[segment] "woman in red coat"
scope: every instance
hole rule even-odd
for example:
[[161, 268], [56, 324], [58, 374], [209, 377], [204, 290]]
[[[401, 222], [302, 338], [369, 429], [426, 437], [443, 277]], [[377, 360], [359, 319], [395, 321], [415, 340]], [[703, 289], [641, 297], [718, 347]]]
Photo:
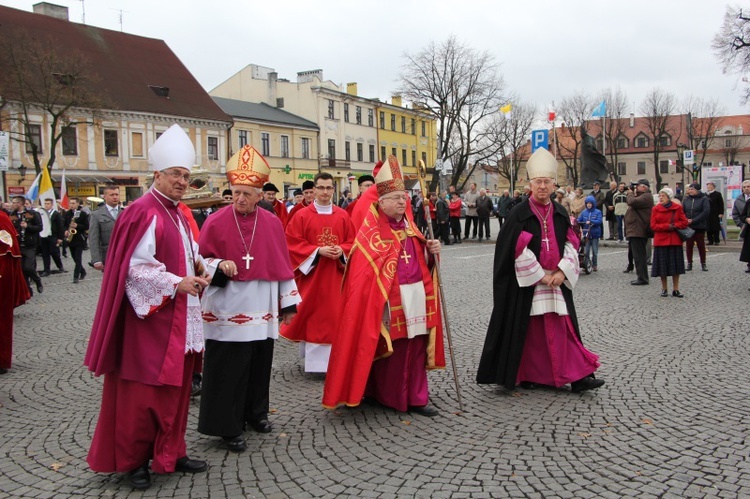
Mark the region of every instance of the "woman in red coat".
[[661, 297], [668, 297], [667, 284], [667, 276], [672, 276], [673, 289], [672, 296], [681, 298], [685, 296], [679, 290], [679, 275], [685, 273], [685, 269], [682, 242], [675, 229], [684, 229], [689, 225], [681, 204], [673, 199], [674, 195], [670, 188], [663, 188], [659, 193], [659, 203], [653, 207], [651, 218], [651, 227], [654, 233], [653, 242], [653, 251], [651, 277], [661, 277], [662, 292]]

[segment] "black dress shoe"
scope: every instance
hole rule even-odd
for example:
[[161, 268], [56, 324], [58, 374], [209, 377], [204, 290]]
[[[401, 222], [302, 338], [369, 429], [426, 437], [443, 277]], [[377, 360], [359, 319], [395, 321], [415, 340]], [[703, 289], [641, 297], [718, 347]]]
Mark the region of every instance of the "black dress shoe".
[[634, 269], [634, 267], [629, 265], [623, 272], [624, 273], [631, 273]]
[[690, 262], [686, 264], [686, 271], [692, 271], [693, 266], [691, 262]]
[[600, 379], [597, 379], [592, 376], [588, 376], [575, 382], [571, 383], [571, 392], [574, 393], [581, 393], [581, 392], [598, 388], [605, 384], [604, 380]]
[[748, 273], [750, 274], [750, 268], [747, 269], [743, 272]]
[[48, 271], [45, 271], [41, 273], [38, 275], [41, 277], [48, 277], [52, 274]]
[[73, 280], [73, 283], [77, 283], [75, 284], [79, 283], [79, 278], [75, 277]]
[[41, 281], [41, 280], [35, 284], [37, 285], [36, 286], [37, 292], [41, 294], [43, 291], [43, 285]]
[[176, 463], [175, 471], [190, 473], [197, 473], [207, 471], [208, 465], [206, 461], [197, 460], [193, 460], [186, 457], [179, 458]]
[[650, 283], [647, 281], [633, 280], [632, 282], [631, 280], [631, 285], [647, 285]]
[[262, 433], [270, 433], [273, 428], [272, 424], [266, 419], [262, 420], [256, 421], [249, 421], [250, 426], [257, 432]]
[[665, 290], [662, 290], [660, 296], [663, 297], [668, 297], [668, 292], [665, 288]]
[[439, 411], [429, 404], [424, 406], [410, 406], [408, 411], [428, 417], [436, 417], [439, 413]]
[[0, 375], [6, 374], [8, 371], [8, 369], [4, 368], [0, 368]]
[[195, 397], [201, 394], [202, 389], [202, 385], [201, 380], [196, 380], [195, 378], [192, 382], [191, 391], [191, 397]]
[[128, 482], [134, 489], [143, 490], [149, 488], [152, 484], [150, 474], [148, 470], [148, 464], [146, 464], [127, 473], [126, 477]]
[[701, 266], [701, 270], [704, 271], [708, 271], [707, 266], [705, 263], [702, 263]]
[[672, 295], [674, 297], [682, 298], [685, 296], [678, 290], [673, 290]]
[[539, 385], [535, 383], [526, 381], [522, 381], [519, 385], [522, 389], [531, 390], [537, 389]]
[[222, 437], [228, 450], [235, 452], [243, 452], [246, 448], [246, 443], [244, 438], [240, 435], [235, 437]]

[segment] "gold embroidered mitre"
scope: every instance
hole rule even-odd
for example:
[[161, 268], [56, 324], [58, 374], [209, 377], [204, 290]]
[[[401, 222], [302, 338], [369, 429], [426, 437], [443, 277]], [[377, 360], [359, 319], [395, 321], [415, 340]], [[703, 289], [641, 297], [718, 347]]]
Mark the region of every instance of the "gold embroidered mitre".
[[550, 178], [556, 181], [558, 170], [558, 163], [554, 156], [545, 148], [538, 148], [531, 156], [528, 161], [526, 166], [527, 174], [529, 180], [537, 178]]
[[375, 177], [375, 181], [378, 194], [381, 197], [389, 193], [399, 191], [404, 191], [405, 187], [403, 177], [400, 166], [397, 159], [394, 155], [389, 155], [387, 159], [387, 163], [382, 166]]
[[267, 182], [271, 172], [270, 167], [265, 159], [256, 149], [249, 145], [245, 145], [228, 160], [226, 167], [226, 172], [230, 185], [243, 185], [261, 188]]

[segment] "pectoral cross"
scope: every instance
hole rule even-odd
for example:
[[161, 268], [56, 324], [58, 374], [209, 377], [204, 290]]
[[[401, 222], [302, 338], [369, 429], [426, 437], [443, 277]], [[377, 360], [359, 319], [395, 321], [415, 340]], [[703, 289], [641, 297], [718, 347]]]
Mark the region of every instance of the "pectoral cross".
[[546, 221], [545, 219], [543, 226], [543, 233], [544, 237], [541, 241], [545, 243], [546, 245], [546, 250], [548, 251], [550, 250], [549, 243], [548, 231]]
[[400, 257], [400, 258], [404, 260], [406, 265], [408, 265], [411, 257], [406, 251], [404, 248]]
[[249, 270], [251, 261], [254, 260], [254, 257], [250, 256], [248, 252], [246, 255], [242, 257], [242, 261], [243, 259], [245, 262], [246, 271], [247, 270]]

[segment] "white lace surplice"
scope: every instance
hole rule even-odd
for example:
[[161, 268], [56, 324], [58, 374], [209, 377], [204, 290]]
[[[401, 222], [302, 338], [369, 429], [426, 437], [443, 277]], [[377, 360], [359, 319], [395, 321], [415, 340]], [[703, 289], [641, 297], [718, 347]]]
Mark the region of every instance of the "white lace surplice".
[[[144, 318], [154, 312], [166, 301], [175, 297], [178, 285], [184, 276], [178, 276], [166, 271], [166, 266], [155, 258], [156, 248], [156, 217], [155, 215], [132, 256], [125, 286], [126, 294], [138, 318]], [[187, 316], [185, 352], [200, 352], [204, 349], [203, 327], [199, 297], [187, 295]], [[192, 246], [195, 257], [200, 260], [198, 253], [198, 247], [180, 223], [179, 228], [182, 237], [187, 239]], [[195, 275], [193, 266], [190, 262], [190, 256], [183, 250], [183, 255], [188, 275]]]
[[[555, 288], [539, 283], [545, 274], [552, 273], [543, 269], [533, 252], [526, 247], [515, 260], [515, 268], [517, 280], [520, 287], [535, 286], [530, 315], [534, 316], [549, 313], [556, 313], [560, 315], [568, 315], [567, 307], [560, 288]], [[577, 282], [580, 271], [577, 252], [570, 242], [565, 242], [563, 257], [557, 267], [565, 273], [566, 279], [563, 284], [572, 290]]]

